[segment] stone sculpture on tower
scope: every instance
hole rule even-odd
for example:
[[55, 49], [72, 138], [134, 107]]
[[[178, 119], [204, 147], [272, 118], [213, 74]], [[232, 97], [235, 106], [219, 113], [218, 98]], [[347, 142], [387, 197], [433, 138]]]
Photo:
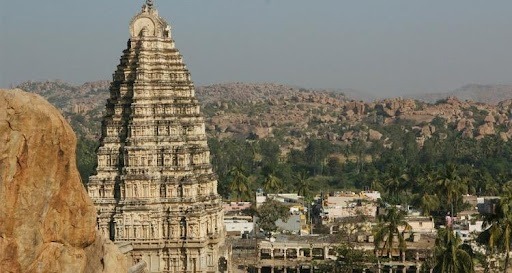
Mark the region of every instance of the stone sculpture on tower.
[[100, 146], [97, 152], [97, 173], [89, 178], [88, 191], [98, 211], [98, 229], [115, 242], [127, 242], [132, 244], [133, 250], [129, 254], [134, 264], [145, 260], [149, 272], [219, 272], [219, 261], [225, 261], [224, 244], [225, 234], [221, 199], [217, 192], [217, 181], [211, 167], [204, 122], [189, 73], [179, 52], [175, 47], [169, 24], [158, 15], [152, 1], [148, 0], [140, 12], [130, 22], [131, 37], [114, 74], [102, 127]]

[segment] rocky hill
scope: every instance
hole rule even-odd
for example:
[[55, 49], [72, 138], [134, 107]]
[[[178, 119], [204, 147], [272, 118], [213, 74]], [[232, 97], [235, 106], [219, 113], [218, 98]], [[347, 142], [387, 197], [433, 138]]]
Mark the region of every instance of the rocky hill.
[[83, 85], [77, 86], [58, 80], [56, 81], [34, 82], [30, 81], [20, 84], [17, 88], [41, 95], [56, 107], [65, 112], [83, 113], [104, 105], [108, 96], [109, 81], [101, 81], [85, 83]]
[[[278, 105], [282, 102], [303, 101], [309, 101], [320, 105], [326, 103], [333, 103], [344, 99], [344, 94], [338, 91], [318, 90], [307, 89], [284, 85], [267, 83], [260, 84], [228, 83], [197, 87], [196, 92], [198, 98], [202, 104], [208, 117], [221, 114], [227, 109], [242, 108], [241, 110], [248, 108], [256, 108], [260, 105]], [[60, 81], [33, 82], [29, 81], [21, 84], [17, 88], [38, 94], [44, 97], [51, 103], [61, 110], [79, 136], [93, 139], [97, 137], [100, 128], [102, 113], [109, 94], [109, 81], [103, 81], [87, 83], [80, 86], [76, 86]], [[212, 124], [222, 129], [225, 123], [219, 120], [219, 124]], [[233, 113], [233, 117], [225, 117], [231, 121], [237, 115]], [[241, 130], [248, 133], [248, 129]]]
[[[351, 100], [342, 93], [329, 90], [314, 90], [285, 85], [266, 83], [261, 84], [230, 83], [196, 87], [197, 98], [201, 101], [207, 122], [207, 132], [209, 136], [221, 139], [228, 138], [253, 138], [280, 137], [285, 141], [284, 150], [303, 146], [307, 138], [323, 138], [333, 141], [348, 142], [358, 139], [386, 139], [381, 129], [375, 127], [404, 122], [410, 124], [408, 129], [417, 132], [418, 142], [435, 134], [435, 126], [430, 123], [436, 118], [445, 119], [462, 137], [479, 139], [488, 135], [499, 135], [503, 140], [512, 137], [512, 130], [510, 130], [511, 100], [505, 100], [495, 105], [469, 101], [455, 97], [435, 97], [436, 103], [429, 103], [418, 100], [396, 98], [367, 102]], [[102, 113], [108, 94], [108, 82], [103, 81], [74, 86], [60, 81], [28, 82], [21, 84], [19, 88], [42, 95], [59, 108], [80, 136], [93, 139], [99, 135], [99, 129]], [[487, 93], [506, 94], [511, 87], [503, 86], [486, 87], [478, 86], [469, 86], [455, 92], [459, 94], [480, 94], [479, 100], [494, 98], [494, 95], [484, 96], [476, 90], [485, 89]]]
[[80, 137], [85, 137], [91, 139], [96, 138], [100, 129], [102, 113], [104, 109], [106, 101], [109, 96], [108, 88], [110, 83], [107, 81], [100, 81], [87, 83], [77, 86], [61, 81], [55, 81], [35, 82], [29, 81], [21, 84], [16, 88], [40, 95], [59, 109], [78, 135]]
[[344, 98], [344, 94], [340, 91], [334, 91], [322, 89], [307, 89], [288, 85], [269, 83], [252, 84], [244, 83], [226, 83], [224, 84], [217, 84], [206, 86], [200, 86], [196, 88], [197, 97], [203, 104], [207, 104], [227, 101], [239, 103], [244, 103], [248, 102], [253, 104], [271, 99], [272, 100], [278, 100], [287, 99], [294, 96], [308, 95], [312, 93], [327, 93], [334, 97], [342, 99]]

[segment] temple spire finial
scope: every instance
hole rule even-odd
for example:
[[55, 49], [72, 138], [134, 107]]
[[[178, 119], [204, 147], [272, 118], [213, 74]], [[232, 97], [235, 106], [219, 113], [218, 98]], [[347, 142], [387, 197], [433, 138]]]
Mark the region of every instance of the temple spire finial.
[[152, 8], [153, 6], [153, 0], [146, 0], [146, 4], [148, 8]]

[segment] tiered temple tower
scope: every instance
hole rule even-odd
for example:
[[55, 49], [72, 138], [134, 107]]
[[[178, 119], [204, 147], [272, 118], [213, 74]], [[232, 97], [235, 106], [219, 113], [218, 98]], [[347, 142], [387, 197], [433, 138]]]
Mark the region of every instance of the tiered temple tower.
[[160, 17], [152, 2], [148, 0], [140, 13], [133, 18], [130, 24], [131, 37], [114, 74], [106, 107], [106, 114], [103, 120], [101, 143], [97, 153], [98, 162], [95, 176], [90, 177], [88, 191], [94, 202], [98, 212], [98, 229], [115, 242], [130, 242], [134, 249], [130, 254], [134, 264], [144, 259], [150, 272], [215, 272], [224, 271], [219, 266], [225, 258], [223, 247], [225, 234], [221, 199], [217, 192], [217, 181], [211, 167], [204, 122], [189, 73], [171, 37], [171, 29], [168, 23]]

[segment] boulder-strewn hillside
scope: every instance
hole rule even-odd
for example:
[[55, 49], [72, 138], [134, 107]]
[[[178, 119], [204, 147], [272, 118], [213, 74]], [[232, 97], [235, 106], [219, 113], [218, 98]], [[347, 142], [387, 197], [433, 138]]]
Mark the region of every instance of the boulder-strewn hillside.
[[20, 84], [17, 88], [41, 95], [51, 103], [62, 111], [66, 112], [83, 113], [105, 105], [106, 100], [109, 95], [108, 91], [109, 85], [109, 81], [101, 81], [85, 83], [83, 85], [77, 86], [58, 80], [57, 81], [35, 82], [30, 81]]
[[17, 88], [40, 95], [49, 101], [53, 105], [59, 109], [67, 120], [72, 126], [78, 137], [84, 137], [90, 139], [95, 139], [98, 135], [100, 129], [102, 113], [105, 107], [106, 101], [109, 96], [109, 81], [101, 81], [86, 83], [80, 86], [76, 86], [62, 81], [56, 81], [34, 82], [29, 81], [19, 85]]
[[[369, 103], [347, 99], [343, 93], [327, 90], [313, 90], [278, 84], [267, 83], [263, 84], [228, 83], [200, 87], [196, 88], [198, 98], [202, 104], [207, 123], [207, 132], [209, 136], [221, 139], [234, 137], [247, 138], [264, 138], [278, 135], [286, 140], [285, 150], [304, 145], [307, 138], [324, 138], [334, 141], [350, 141], [363, 138], [380, 139], [379, 132], [366, 126], [364, 130], [353, 128], [363, 124], [390, 124], [406, 120], [411, 124], [411, 130], [417, 131], [418, 141], [431, 136], [436, 131], [430, 124], [436, 117], [446, 119], [462, 137], [475, 138], [498, 134], [504, 139], [512, 138], [512, 131], [508, 129], [510, 114], [510, 99], [496, 105], [467, 101], [460, 98], [432, 95], [438, 103], [428, 103], [411, 99], [385, 99]], [[101, 117], [108, 94], [108, 81], [102, 81], [75, 86], [60, 81], [48, 82], [28, 82], [21, 84], [19, 88], [42, 95], [59, 108], [80, 136], [93, 140], [98, 136]], [[480, 100], [491, 99], [496, 102], [495, 96], [486, 94], [498, 94], [504, 98], [512, 97], [512, 86], [479, 86], [471, 85], [454, 92], [460, 96], [472, 94]]]
[[[44, 97], [51, 103], [61, 110], [79, 136], [93, 139], [97, 137], [100, 127], [102, 114], [106, 101], [109, 96], [109, 81], [86, 83], [80, 86], [76, 86], [60, 81], [32, 82], [21, 83], [17, 88], [38, 94]], [[319, 103], [339, 101], [344, 99], [343, 93], [335, 91], [319, 90], [313, 90], [278, 84], [259, 84], [227, 83], [200, 87], [196, 87], [196, 94], [205, 109], [212, 110], [205, 112], [206, 116], [218, 114], [216, 109], [222, 109], [234, 105], [250, 105], [268, 104], [279, 105], [280, 101], [292, 102], [292, 100], [308, 101]], [[218, 125], [222, 127], [223, 123]]]
[[248, 102], [253, 104], [271, 99], [272, 100], [282, 100], [291, 98], [293, 96], [309, 95], [311, 93], [317, 93], [322, 94], [327, 93], [336, 98], [343, 99], [344, 97], [343, 93], [339, 92], [321, 89], [307, 89], [288, 85], [269, 83], [254, 84], [242, 83], [226, 83], [224, 84], [217, 84], [206, 86], [202, 86], [196, 87], [197, 96], [203, 105], [227, 101], [239, 103], [246, 103]]

